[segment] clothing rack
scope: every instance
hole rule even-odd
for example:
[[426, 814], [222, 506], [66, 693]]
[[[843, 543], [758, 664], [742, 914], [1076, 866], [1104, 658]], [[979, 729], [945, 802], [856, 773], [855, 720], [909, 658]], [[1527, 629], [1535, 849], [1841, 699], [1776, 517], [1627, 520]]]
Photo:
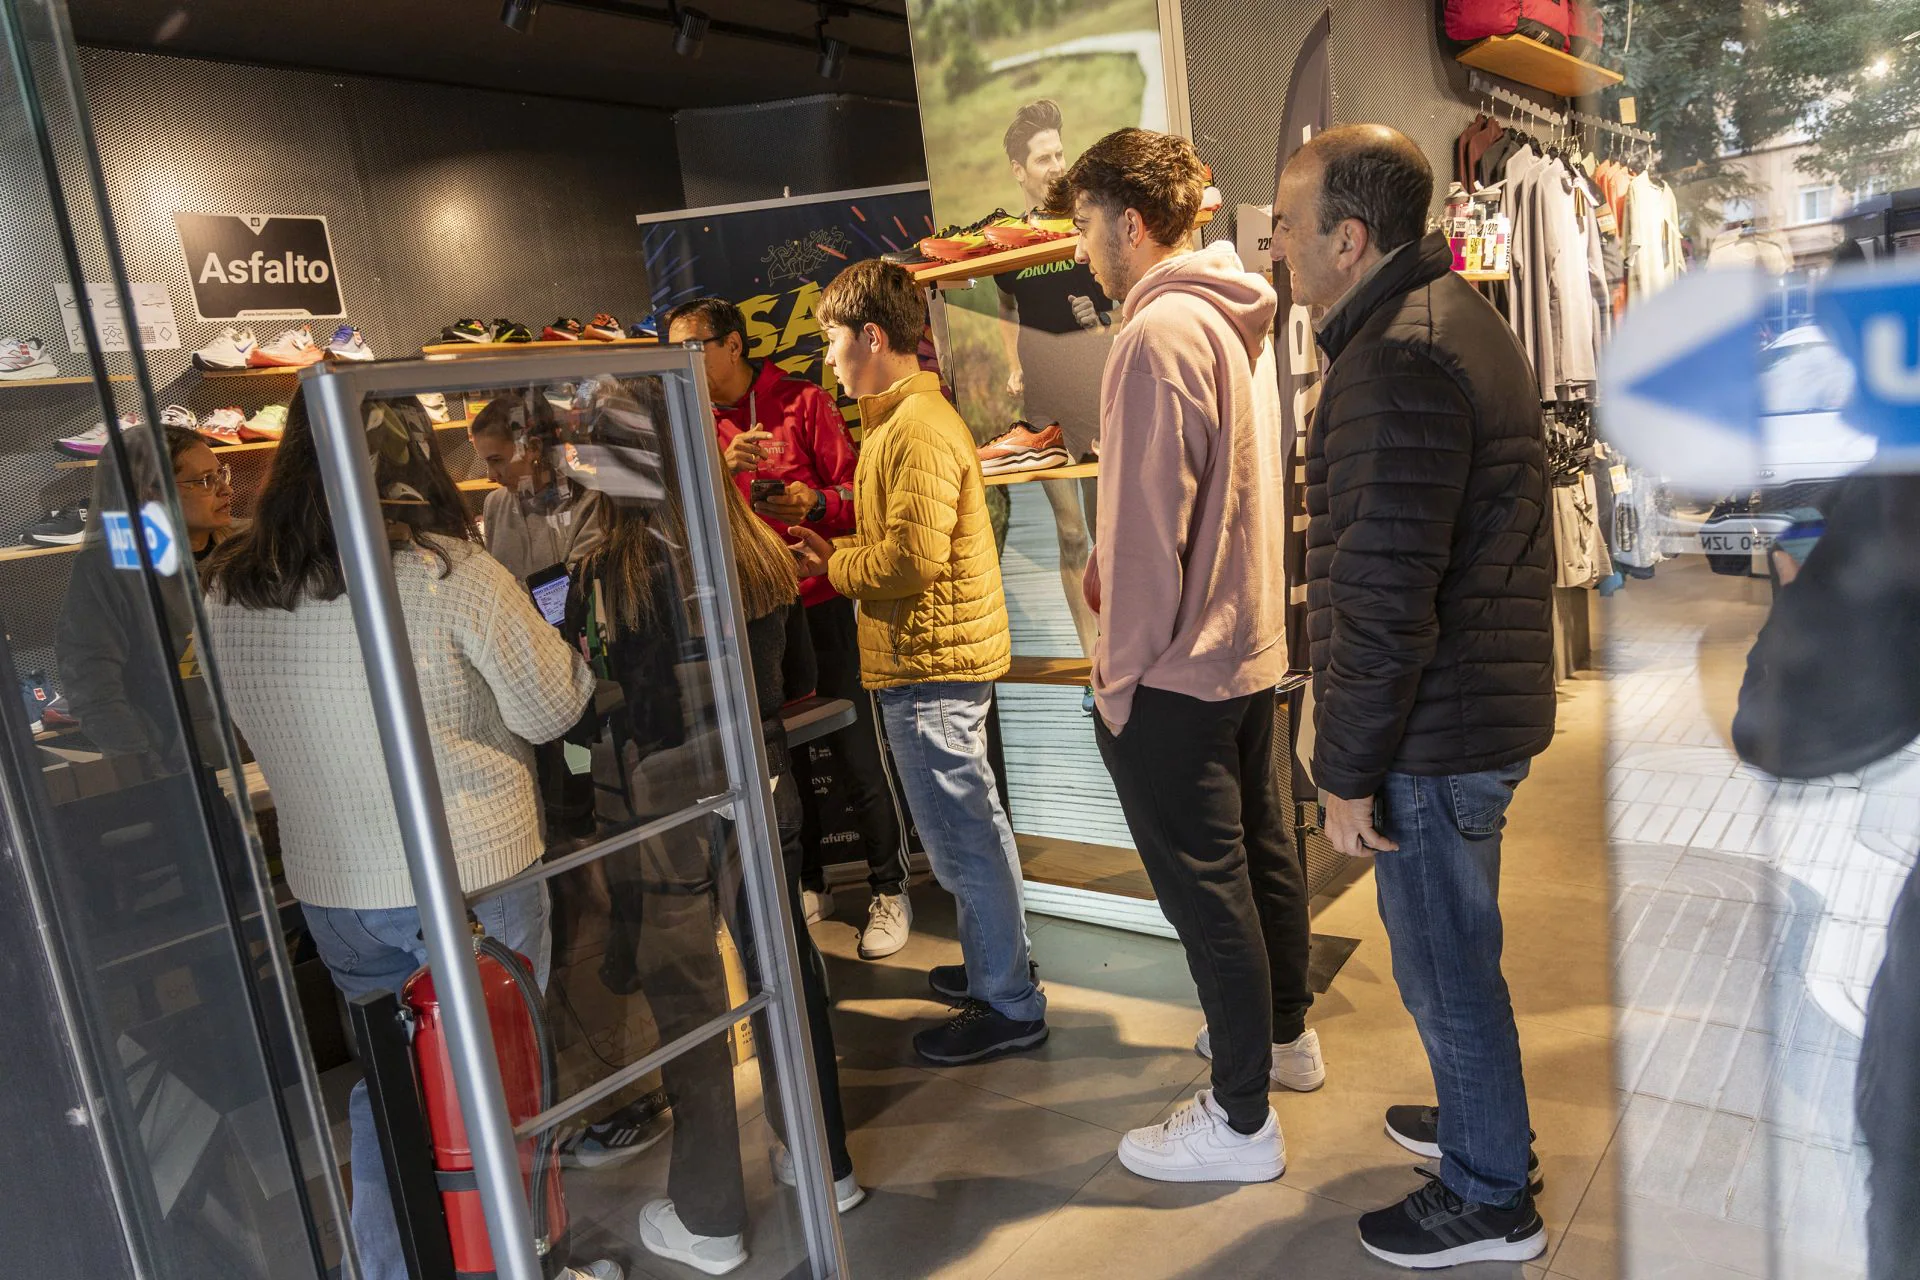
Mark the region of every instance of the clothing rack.
[[1642, 142], [1650, 146], [1655, 145], [1658, 141], [1657, 135], [1649, 131], [1625, 125], [1576, 110], [1569, 113], [1572, 120], [1586, 126]]
[[1491, 81], [1476, 70], [1470, 73], [1470, 92], [1513, 107], [1539, 121], [1561, 127], [1567, 124], [1569, 118], [1566, 114], [1550, 110], [1527, 98]]

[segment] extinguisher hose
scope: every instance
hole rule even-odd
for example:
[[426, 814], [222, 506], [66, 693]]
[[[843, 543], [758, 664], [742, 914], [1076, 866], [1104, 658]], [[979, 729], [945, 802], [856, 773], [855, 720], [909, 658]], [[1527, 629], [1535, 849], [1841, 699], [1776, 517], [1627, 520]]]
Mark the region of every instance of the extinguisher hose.
[[[478, 938], [477, 949], [496, 960], [513, 979], [526, 1007], [533, 1028], [540, 1059], [539, 1106], [543, 1112], [557, 1103], [557, 1064], [551, 1033], [544, 1013], [544, 996], [521, 957], [499, 940], [483, 935]], [[549, 1232], [547, 1187], [551, 1178], [558, 1130], [551, 1126], [536, 1137], [531, 1181], [533, 1234], [536, 1240], [547, 1237]]]

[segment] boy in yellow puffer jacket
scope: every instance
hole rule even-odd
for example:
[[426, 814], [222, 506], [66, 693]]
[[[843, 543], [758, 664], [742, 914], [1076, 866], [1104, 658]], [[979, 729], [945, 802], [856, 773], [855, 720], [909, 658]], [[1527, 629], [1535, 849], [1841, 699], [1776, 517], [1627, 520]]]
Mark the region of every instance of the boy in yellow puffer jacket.
[[908, 271], [870, 259], [847, 267], [823, 292], [814, 311], [828, 338], [827, 358], [841, 383], [859, 397], [864, 436], [854, 481], [856, 532], [833, 545], [802, 525], [792, 528], [801, 576], [827, 575], [836, 590], [860, 603], [859, 637], [863, 684], [875, 691], [908, 802], [939, 882], [955, 896], [964, 965], [936, 967], [929, 976], [933, 990], [961, 1005], [949, 1022], [914, 1036], [919, 1056], [941, 1066], [982, 1060], [1037, 1046], [1046, 1040], [1045, 999], [1033, 978], [1025, 932], [1018, 853], [987, 756], [984, 727], [994, 680], [1006, 673], [1011, 658], [1007, 613], [972, 433], [940, 392], [937, 376], [920, 371], [916, 352], [926, 319], [926, 304]]

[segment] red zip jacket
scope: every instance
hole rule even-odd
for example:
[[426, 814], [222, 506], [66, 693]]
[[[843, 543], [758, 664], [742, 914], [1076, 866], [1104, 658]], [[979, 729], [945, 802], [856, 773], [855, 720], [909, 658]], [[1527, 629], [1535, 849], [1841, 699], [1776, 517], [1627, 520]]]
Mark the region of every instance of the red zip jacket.
[[[820, 386], [784, 373], [771, 359], [763, 362], [749, 393], [733, 406], [715, 406], [716, 427], [723, 452], [739, 434], [755, 427], [770, 432], [774, 440], [789, 443], [784, 456], [771, 457], [756, 470], [737, 473], [733, 478], [744, 496], [750, 497], [753, 479], [797, 480], [825, 495], [825, 510], [821, 518], [806, 525], [829, 540], [854, 531], [853, 479], [858, 455], [835, 403]], [[808, 606], [833, 598], [836, 594], [825, 575], [802, 581], [800, 599]], [[760, 517], [785, 540], [788, 526], [780, 520]]]

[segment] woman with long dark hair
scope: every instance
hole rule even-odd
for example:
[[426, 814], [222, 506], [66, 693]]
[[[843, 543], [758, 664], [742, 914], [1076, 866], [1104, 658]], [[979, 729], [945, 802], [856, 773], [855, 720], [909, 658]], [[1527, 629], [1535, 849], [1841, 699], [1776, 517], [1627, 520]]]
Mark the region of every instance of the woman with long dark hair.
[[[317, 452], [303, 400], [296, 399], [251, 529], [218, 550], [207, 569], [208, 619], [234, 721], [254, 751], [275, 798], [286, 876], [335, 984], [348, 999], [381, 989], [398, 990], [427, 957]], [[520, 582], [477, 545], [472, 522], [417, 401], [368, 401], [365, 432], [392, 552], [392, 563], [462, 887], [469, 895], [508, 880], [541, 858], [542, 840], [530, 744], [557, 739], [578, 720], [594, 689], [593, 675], [538, 612]], [[351, 1096], [354, 1237], [366, 1280], [403, 1280], [406, 1271], [364, 1083]], [[485, 899], [473, 911], [488, 934], [531, 960], [537, 980], [545, 985], [549, 954], [547, 889], [538, 882]]]
[[[566, 630], [604, 678], [620, 687], [623, 702], [598, 726], [616, 747], [631, 822], [683, 811], [725, 778], [710, 714], [688, 703], [708, 681], [682, 678], [682, 667], [699, 665], [702, 647], [692, 633], [696, 588], [685, 516], [672, 482], [659, 499], [612, 498], [602, 511], [602, 535], [590, 552], [575, 562]], [[726, 823], [690, 823], [607, 861], [612, 912], [602, 978], [617, 992], [644, 991], [664, 1044], [709, 1022], [728, 1008], [724, 971], [715, 947], [716, 925], [725, 918], [752, 974], [761, 944], [743, 920], [738, 862]], [[781, 847], [781, 866], [799, 959], [838, 1207], [844, 1212], [864, 1200], [847, 1152], [823, 961], [800, 921], [801, 810], [780, 716], [783, 704], [814, 692], [814, 664], [791, 555], [777, 536], [754, 516], [733, 484], [721, 485], [744, 615], [757, 714], [762, 724]], [[746, 1210], [731, 1067], [724, 1038], [711, 1037], [661, 1069], [676, 1118], [667, 1198], [650, 1202], [640, 1211], [640, 1241], [650, 1252], [720, 1275], [746, 1262]], [[608, 399], [627, 404], [626, 420], [665, 420], [655, 383], [589, 390], [583, 414], [591, 424], [602, 416]], [[792, 1157], [781, 1144], [771, 1152], [776, 1178], [794, 1184]], [[765, 1094], [775, 1132], [785, 1132], [776, 1086], [767, 1078]], [[619, 472], [630, 491], [646, 467]]]

